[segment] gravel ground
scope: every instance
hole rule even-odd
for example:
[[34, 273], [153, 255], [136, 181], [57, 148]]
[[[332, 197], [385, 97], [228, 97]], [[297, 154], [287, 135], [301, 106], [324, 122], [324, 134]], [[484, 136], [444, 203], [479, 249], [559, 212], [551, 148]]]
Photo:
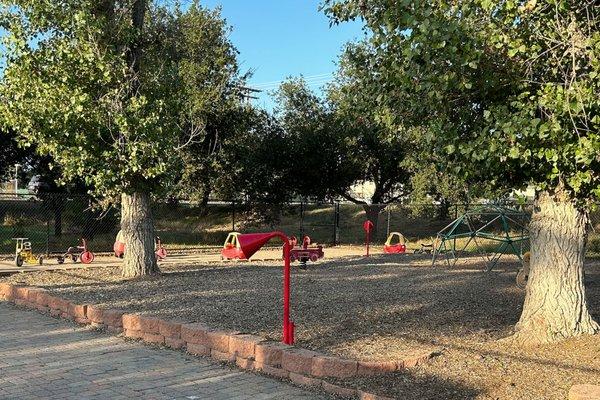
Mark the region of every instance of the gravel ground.
[[[476, 258], [465, 260], [453, 268], [429, 267], [429, 256], [407, 255], [377, 255], [369, 259], [350, 257], [312, 264], [305, 270], [294, 268], [292, 280], [293, 319], [296, 323], [297, 345], [339, 356], [370, 360], [394, 360], [424, 349], [441, 349], [441, 355], [424, 365], [409, 371], [376, 378], [356, 379], [343, 383], [390, 396], [409, 399], [564, 399], [570, 386], [577, 383], [600, 383], [600, 336], [585, 337], [550, 346], [520, 349], [498, 339], [510, 335], [521, 311], [524, 293], [513, 285], [518, 262], [503, 261], [493, 273], [482, 273], [483, 264]], [[278, 262], [199, 265], [165, 265], [161, 276], [123, 282], [117, 268], [33, 273], [14, 275], [2, 280], [32, 284], [47, 288], [75, 301], [91, 303], [188, 321], [203, 321], [213, 326], [253, 333], [276, 339], [280, 339], [282, 270]], [[591, 262], [587, 269], [588, 296], [593, 316], [600, 321], [600, 264]]]

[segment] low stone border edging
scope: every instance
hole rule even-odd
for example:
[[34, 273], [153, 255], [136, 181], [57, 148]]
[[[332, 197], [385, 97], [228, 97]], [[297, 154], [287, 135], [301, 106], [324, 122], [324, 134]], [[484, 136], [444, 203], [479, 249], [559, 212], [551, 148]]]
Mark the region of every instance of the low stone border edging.
[[360, 376], [369, 376], [393, 372], [419, 365], [435, 355], [433, 351], [395, 362], [372, 362], [343, 359], [267, 340], [261, 337], [232, 331], [217, 330], [200, 323], [189, 323], [164, 320], [148, 316], [127, 313], [121, 310], [103, 309], [93, 305], [78, 305], [49, 294], [46, 290], [34, 287], [18, 286], [6, 283], [0, 283], [0, 298], [28, 308], [33, 308], [51, 315], [100, 328], [132, 338], [177, 349], [185, 348], [188, 353], [201, 356], [209, 356], [218, 361], [235, 363], [239, 368], [259, 371], [278, 378], [286, 378], [299, 385], [319, 388], [329, 393], [349, 397], [357, 397], [362, 400], [390, 400], [388, 398], [332, 384], [321, 378], [334, 378], [343, 379]]

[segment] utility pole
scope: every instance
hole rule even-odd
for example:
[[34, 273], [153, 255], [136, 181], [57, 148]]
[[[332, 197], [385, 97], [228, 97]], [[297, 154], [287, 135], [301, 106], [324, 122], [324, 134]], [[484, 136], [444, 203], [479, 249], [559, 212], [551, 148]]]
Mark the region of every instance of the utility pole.
[[242, 85], [237, 85], [236, 88], [240, 90], [240, 97], [245, 100], [249, 103], [251, 99], [257, 99], [259, 98], [250, 94], [252, 93], [259, 93], [263, 91], [261, 90], [250, 87]]
[[15, 188], [14, 186], [15, 192], [15, 197], [18, 197], [18, 169], [21, 165], [17, 163], [17, 164], [14, 165], [15, 169]]

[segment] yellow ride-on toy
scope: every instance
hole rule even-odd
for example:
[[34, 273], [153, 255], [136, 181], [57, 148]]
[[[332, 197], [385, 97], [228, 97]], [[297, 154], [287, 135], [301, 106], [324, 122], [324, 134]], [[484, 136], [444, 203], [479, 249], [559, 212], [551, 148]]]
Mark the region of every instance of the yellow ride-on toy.
[[13, 238], [13, 240], [16, 240], [15, 259], [15, 265], [20, 268], [24, 262], [32, 265], [36, 264], [41, 265], [43, 264], [43, 256], [36, 257], [32, 252], [31, 242], [27, 241], [29, 238]]

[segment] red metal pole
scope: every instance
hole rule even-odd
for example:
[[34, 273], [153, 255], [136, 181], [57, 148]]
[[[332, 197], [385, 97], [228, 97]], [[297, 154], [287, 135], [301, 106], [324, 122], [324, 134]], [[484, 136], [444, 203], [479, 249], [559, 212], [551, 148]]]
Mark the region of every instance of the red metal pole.
[[289, 239], [285, 236], [281, 239], [284, 239], [284, 271], [283, 294], [284, 298], [283, 323], [283, 344], [293, 345], [294, 341], [294, 329], [293, 324], [290, 320], [290, 246]]

